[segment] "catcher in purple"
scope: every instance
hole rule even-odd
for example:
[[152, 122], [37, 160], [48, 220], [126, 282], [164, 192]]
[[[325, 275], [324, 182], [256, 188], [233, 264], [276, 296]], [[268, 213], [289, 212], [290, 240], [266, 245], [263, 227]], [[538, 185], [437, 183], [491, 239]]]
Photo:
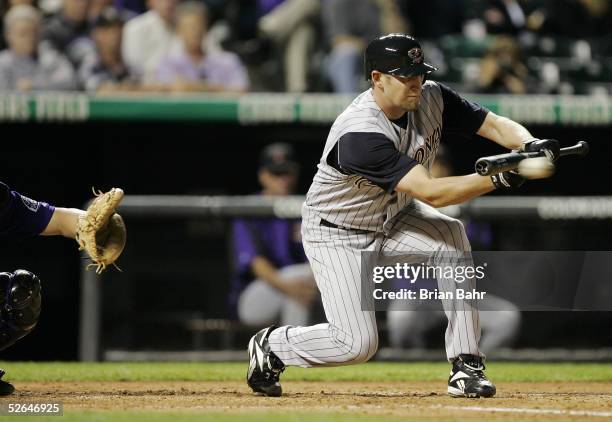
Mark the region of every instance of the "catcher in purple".
[[[86, 250], [99, 273], [116, 260], [123, 250], [126, 238], [125, 226], [120, 216], [114, 212], [123, 196], [123, 190], [114, 188], [106, 193], [99, 193], [87, 210], [55, 207], [49, 204], [31, 199], [11, 189], [0, 181], [0, 243], [37, 236], [54, 236], [58, 235], [77, 240], [81, 249]], [[4, 350], [33, 330], [39, 318], [41, 309], [41, 281], [35, 274], [25, 270], [17, 270], [13, 272], [0, 272], [0, 350]], [[5, 396], [13, 393], [14, 387], [9, 383], [0, 379], [0, 395]], [[0, 378], [4, 375], [6, 371], [0, 370]]]

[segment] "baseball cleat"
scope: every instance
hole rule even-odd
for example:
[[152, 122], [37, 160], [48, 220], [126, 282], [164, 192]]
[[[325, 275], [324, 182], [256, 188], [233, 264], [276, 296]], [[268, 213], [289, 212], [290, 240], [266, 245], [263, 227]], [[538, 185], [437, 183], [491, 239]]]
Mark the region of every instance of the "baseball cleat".
[[0, 396], [7, 396], [13, 393], [15, 389], [13, 385], [8, 382], [1, 380], [2, 376], [4, 376], [5, 372], [4, 370], [0, 369]]
[[472, 355], [461, 354], [454, 360], [448, 383], [448, 394], [454, 397], [466, 397], [470, 398], [489, 397], [493, 397], [496, 392], [496, 388], [491, 381], [487, 379], [483, 372], [485, 368], [481, 357]]
[[251, 338], [248, 347], [248, 353], [250, 361], [247, 376], [247, 382], [253, 391], [267, 396], [278, 397], [282, 395], [282, 389], [279, 380], [280, 374], [284, 371], [285, 367], [283, 363], [270, 349], [268, 341], [269, 334], [277, 327], [271, 326], [260, 331]]

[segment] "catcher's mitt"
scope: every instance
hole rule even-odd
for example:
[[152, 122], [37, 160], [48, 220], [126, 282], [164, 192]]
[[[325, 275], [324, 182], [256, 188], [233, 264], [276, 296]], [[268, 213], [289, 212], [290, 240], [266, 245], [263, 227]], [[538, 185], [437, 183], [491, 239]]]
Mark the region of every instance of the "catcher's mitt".
[[96, 273], [100, 274], [122, 254], [126, 241], [126, 229], [122, 218], [115, 211], [124, 195], [122, 189], [114, 188], [105, 193], [93, 191], [96, 196], [83, 215], [79, 218], [79, 222], [76, 239], [79, 245], [79, 250], [85, 250], [93, 262], [89, 265], [96, 267]]

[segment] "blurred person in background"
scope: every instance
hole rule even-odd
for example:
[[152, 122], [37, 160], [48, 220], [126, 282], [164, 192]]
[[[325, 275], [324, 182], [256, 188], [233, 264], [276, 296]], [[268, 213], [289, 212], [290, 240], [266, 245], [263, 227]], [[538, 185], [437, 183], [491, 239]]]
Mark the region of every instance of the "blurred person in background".
[[205, 51], [203, 47], [207, 31], [207, 12], [205, 7], [201, 2], [189, 1], [178, 6], [176, 10], [176, 31], [180, 45], [161, 59], [156, 73], [155, 82], [164, 89], [176, 92], [246, 92], [249, 87], [248, 73], [237, 55], [217, 49]]
[[60, 53], [40, 42], [41, 18], [39, 11], [34, 7], [27, 5], [19, 5], [11, 8], [4, 18], [5, 37], [10, 48], [0, 53], [0, 90], [32, 91], [53, 90], [69, 90], [76, 89], [76, 78], [70, 62]]
[[91, 26], [88, 20], [88, 11], [90, 0], [62, 0], [60, 11], [51, 16], [44, 22], [42, 38], [47, 43], [53, 48], [65, 54], [75, 68], [77, 70], [83, 59], [94, 51], [95, 47], [93, 41], [90, 37]]
[[[393, 301], [387, 313], [387, 321], [390, 346], [395, 349], [427, 348], [427, 337], [434, 329], [444, 327], [446, 319], [441, 302], [428, 300], [417, 301], [409, 300], [407, 301]], [[482, 336], [480, 340], [480, 348], [485, 354], [503, 347], [512, 346], [518, 336], [521, 323], [521, 313], [517, 306], [505, 299], [487, 292], [486, 297], [480, 303], [480, 323], [482, 330]], [[492, 250], [493, 235], [490, 224], [485, 222], [469, 220], [464, 222], [467, 236], [474, 250]], [[430, 171], [431, 176], [436, 178], [449, 177], [455, 175], [449, 152], [443, 145], [439, 145], [435, 158]], [[435, 279], [423, 279], [412, 283], [407, 280], [396, 281], [396, 289], [404, 288], [418, 292], [420, 288], [432, 290], [437, 288], [437, 283]]]
[[[301, 241], [301, 219], [265, 218], [240, 218], [233, 222], [233, 243], [234, 275], [230, 303], [242, 323], [253, 326], [264, 326], [274, 323], [297, 325], [309, 322], [311, 308], [317, 294], [313, 275], [305, 255]], [[283, 197], [294, 193], [299, 174], [299, 167], [295, 159], [295, 153], [289, 144], [276, 143], [267, 146], [262, 152], [260, 158], [259, 181], [262, 187], [261, 195], [268, 197]]]
[[[32, 7], [38, 8], [35, 0], [0, 0], [0, 16], [4, 17], [10, 8], [16, 5], [24, 4], [34, 6]], [[6, 49], [7, 45], [4, 34], [3, 19], [0, 19], [0, 50]]]
[[498, 36], [492, 43], [480, 64], [480, 72], [478, 80], [478, 91], [483, 93], [512, 94], [525, 94], [528, 90], [528, 84], [529, 72], [524, 62], [520, 46], [516, 40], [508, 36]]
[[96, 46], [96, 52], [85, 58], [79, 70], [79, 78], [84, 89], [89, 92], [113, 92], [134, 90], [138, 89], [137, 83], [131, 76], [121, 56], [121, 41], [124, 22], [119, 11], [114, 8], [110, 7], [103, 10], [93, 23], [92, 36]]
[[153, 80], [160, 61], [171, 49], [178, 42], [174, 33], [174, 17], [178, 0], [148, 0], [149, 11], [130, 20], [124, 27], [122, 43], [122, 52], [123, 58], [131, 73], [141, 81], [149, 82]]
[[612, 34], [612, 3], [608, 0], [542, 0], [527, 17], [527, 25], [529, 29], [542, 35], [573, 37], [578, 38], [587, 38], [608, 35]]
[[517, 35], [526, 27], [526, 17], [524, 9], [520, 1], [516, 0], [487, 0], [484, 5], [484, 9], [482, 15], [483, 20], [486, 26], [487, 33], [492, 34], [500, 34]]
[[317, 69], [317, 42], [320, 38], [318, 28], [320, 21], [320, 0], [226, 0], [223, 12], [219, 14], [218, 0], [205, 0], [206, 4], [211, 5], [216, 11], [217, 22], [211, 29], [212, 39], [229, 51], [235, 52], [242, 58], [249, 68], [253, 84], [260, 90], [275, 91], [305, 92], [310, 88], [310, 70]]
[[367, 43], [382, 33], [405, 32], [405, 24], [394, 0], [324, 0], [322, 9], [324, 29], [326, 33], [331, 50], [329, 54], [325, 71], [334, 92], [343, 93], [354, 93], [360, 91], [363, 80], [363, 52]]
[[313, 21], [318, 15], [320, 11], [320, 0], [260, 0], [258, 5], [267, 12], [259, 19], [258, 26], [261, 35], [272, 40], [275, 44], [280, 45], [283, 52], [283, 63], [286, 91], [293, 92], [305, 92], [308, 87], [308, 72], [309, 64], [316, 37], [315, 28]]

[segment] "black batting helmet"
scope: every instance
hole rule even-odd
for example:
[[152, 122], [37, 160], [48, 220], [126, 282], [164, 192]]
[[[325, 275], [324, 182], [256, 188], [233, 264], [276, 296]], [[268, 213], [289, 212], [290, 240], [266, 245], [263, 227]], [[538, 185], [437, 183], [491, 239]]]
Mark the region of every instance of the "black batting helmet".
[[396, 33], [382, 36], [371, 41], [366, 48], [364, 58], [365, 76], [367, 81], [371, 79], [371, 72], [375, 70], [392, 75], [404, 77], [408, 77], [431, 73], [438, 69], [424, 61], [424, 55], [420, 43], [414, 38], [408, 35]]

